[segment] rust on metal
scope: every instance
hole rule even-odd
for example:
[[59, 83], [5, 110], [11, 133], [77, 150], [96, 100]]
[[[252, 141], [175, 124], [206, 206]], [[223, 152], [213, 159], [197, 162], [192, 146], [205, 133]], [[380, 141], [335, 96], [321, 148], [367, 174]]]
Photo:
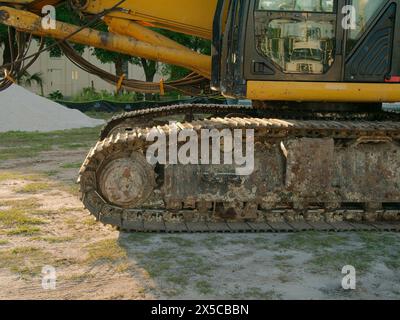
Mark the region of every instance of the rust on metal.
[[[368, 230], [387, 231], [399, 231], [400, 215], [400, 169], [399, 122], [347, 121], [338, 122], [327, 120], [281, 120], [266, 118], [248, 117], [244, 119], [224, 116], [228, 108], [220, 106], [208, 107], [187, 105], [158, 108], [153, 111], [145, 110], [127, 114], [113, 119], [103, 132], [104, 138], [91, 150], [80, 172], [80, 181], [83, 201], [91, 213], [104, 223], [114, 224], [124, 230], [175, 232], [280, 232], [314, 230], [337, 231]], [[143, 123], [159, 116], [201, 112], [223, 116], [180, 124], [177, 129], [191, 128], [197, 132], [203, 128], [255, 129], [255, 171], [248, 176], [238, 177], [234, 175], [232, 165], [180, 165], [152, 167], [145, 162], [145, 152], [150, 143], [145, 140], [149, 130]], [[172, 130], [165, 119], [157, 128], [168, 136]], [[130, 120], [134, 123], [129, 130], [112, 130], [121, 125], [127, 125]], [[237, 107], [238, 112], [248, 113], [245, 107]]]

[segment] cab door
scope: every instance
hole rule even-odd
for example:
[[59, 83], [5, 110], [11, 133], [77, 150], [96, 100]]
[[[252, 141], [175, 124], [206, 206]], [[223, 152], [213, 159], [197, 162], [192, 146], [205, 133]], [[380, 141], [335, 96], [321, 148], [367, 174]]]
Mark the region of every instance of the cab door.
[[245, 57], [244, 76], [247, 80], [300, 81], [341, 81], [343, 72], [344, 30], [342, 26], [342, 9], [346, 4], [346, 0], [252, 0], [249, 9], [249, 20], [247, 26], [247, 33], [245, 41]]

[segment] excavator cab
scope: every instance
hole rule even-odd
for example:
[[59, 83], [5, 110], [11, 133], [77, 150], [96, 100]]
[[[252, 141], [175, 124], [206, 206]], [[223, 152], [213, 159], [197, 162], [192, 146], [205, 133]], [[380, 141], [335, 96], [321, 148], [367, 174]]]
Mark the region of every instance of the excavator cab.
[[[387, 90], [393, 91], [394, 87], [382, 86], [382, 84], [400, 82], [400, 57], [398, 51], [393, 49], [400, 45], [400, 19], [397, 1], [390, 0], [233, 0], [229, 2], [220, 0], [217, 7], [214, 24], [212, 86], [220, 89], [227, 96], [246, 97], [256, 100], [291, 100], [284, 92], [283, 84], [290, 82], [294, 85], [302, 83], [300, 95], [314, 101], [326, 100], [338, 102], [339, 98], [334, 92], [319, 90], [318, 96], [309, 91], [317, 85], [321, 89], [324, 83], [336, 83], [348, 84], [348, 89], [367, 91], [365, 84], [376, 84], [374, 92], [379, 101], [388, 99]], [[355, 95], [354, 102], [368, 102]], [[268, 88], [274, 88], [274, 93], [268, 92]], [[381, 89], [385, 91], [384, 97]]]

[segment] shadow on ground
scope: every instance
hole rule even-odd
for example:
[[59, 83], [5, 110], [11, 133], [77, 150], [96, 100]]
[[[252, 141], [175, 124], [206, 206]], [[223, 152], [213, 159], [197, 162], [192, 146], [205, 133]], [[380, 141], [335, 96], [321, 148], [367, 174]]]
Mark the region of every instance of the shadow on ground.
[[[129, 263], [142, 269], [146, 278], [151, 280], [154, 285], [149, 293], [159, 298], [218, 299], [333, 299], [339, 298], [352, 299], [364, 299], [375, 298], [396, 299], [400, 297], [400, 277], [397, 272], [400, 265], [400, 255], [395, 247], [400, 235], [388, 233], [326, 233], [309, 232], [296, 234], [166, 234], [120, 233], [118, 242], [126, 251]], [[341, 284], [343, 276], [341, 270], [344, 265], [354, 265], [357, 271], [357, 289], [353, 291], [343, 291]]]

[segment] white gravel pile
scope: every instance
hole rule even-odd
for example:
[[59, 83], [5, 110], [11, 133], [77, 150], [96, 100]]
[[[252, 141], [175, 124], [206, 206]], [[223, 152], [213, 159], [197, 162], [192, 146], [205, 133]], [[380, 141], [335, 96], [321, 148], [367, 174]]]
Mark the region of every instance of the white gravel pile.
[[27, 90], [20, 86], [14, 84], [6, 90], [0, 92], [0, 132], [15, 131], [37, 131], [44, 132], [76, 128], [93, 127], [103, 124], [104, 120], [93, 119], [89, 117], [77, 110], [70, 109], [43, 97], [37, 95]]

